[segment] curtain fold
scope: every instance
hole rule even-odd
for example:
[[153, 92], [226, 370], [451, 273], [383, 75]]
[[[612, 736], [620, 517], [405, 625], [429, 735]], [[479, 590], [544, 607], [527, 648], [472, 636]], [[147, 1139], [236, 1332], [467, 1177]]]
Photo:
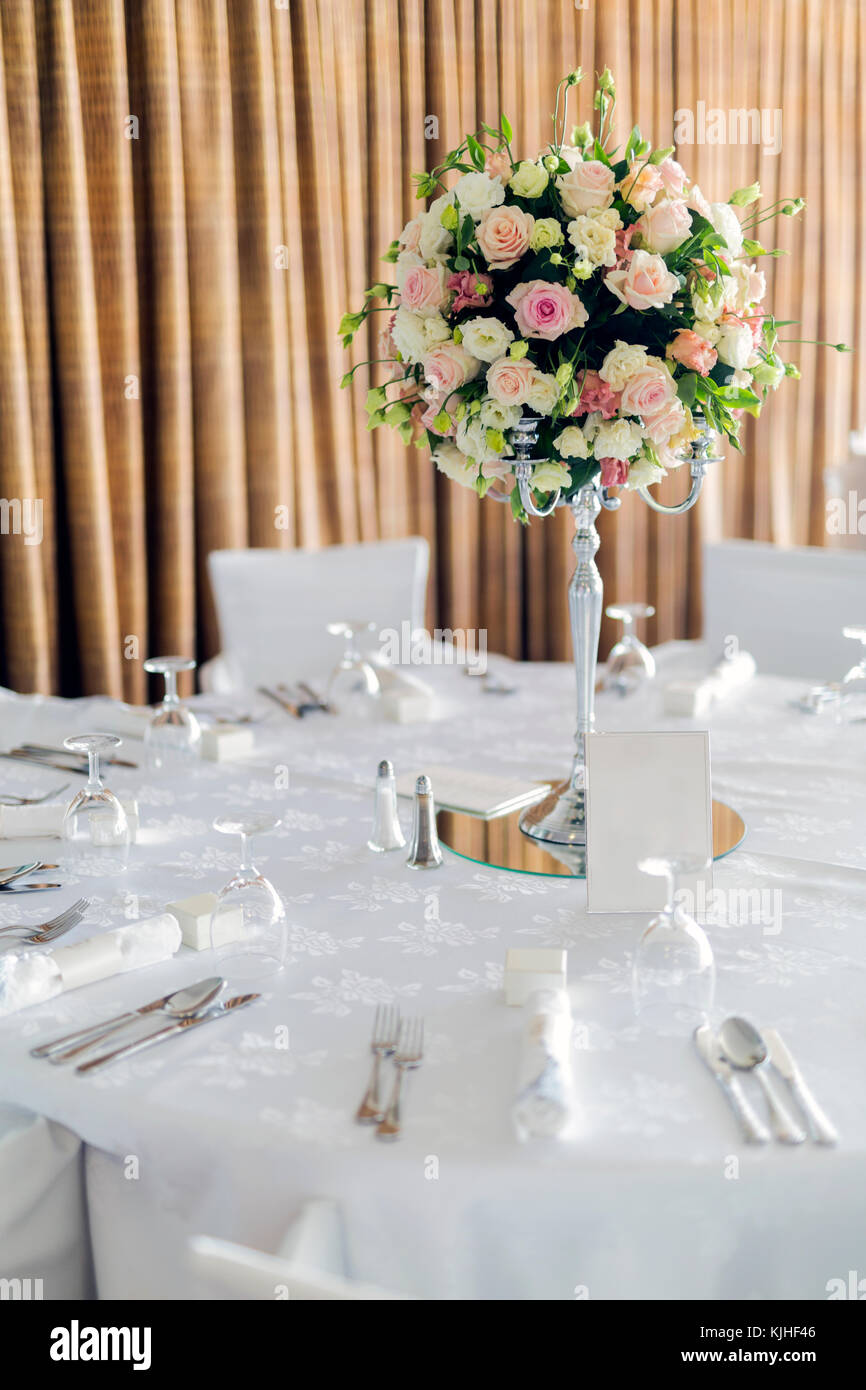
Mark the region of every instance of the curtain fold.
[[[426, 452], [404, 447], [388, 430], [366, 431], [365, 393], [379, 378], [377, 339], [388, 314], [377, 314], [349, 357], [336, 332], [342, 310], [359, 306], [365, 285], [390, 276], [380, 257], [416, 208], [410, 172], [433, 165], [468, 131], [506, 111], [517, 133], [517, 154], [532, 157], [548, 137], [557, 79], [579, 64], [590, 77], [572, 96], [569, 125], [591, 117], [591, 74], [608, 65], [617, 77], [619, 138], [637, 121], [657, 144], [672, 143], [676, 112], [756, 110], [781, 117], [781, 147], [772, 153], [759, 142], [681, 145], [677, 155], [711, 201], [759, 178], [767, 200], [803, 194], [806, 213], [771, 224], [766, 239], [791, 254], [764, 263], [776, 317], [802, 320], [779, 337], [848, 341], [853, 357], [801, 343], [786, 347], [803, 374], [742, 429], [743, 450], [712, 470], [699, 507], [684, 518], [661, 518], [627, 494], [619, 512], [601, 517], [601, 566], [608, 600], [646, 599], [657, 607], [646, 634], [653, 641], [700, 632], [700, 542], [728, 534], [793, 544], [824, 542], [824, 471], [846, 456], [848, 430], [866, 425], [866, 254], [859, 231], [866, 216], [866, 7], [857, 0], [603, 0], [335, 0], [2, 0], [0, 29], [0, 681], [18, 689], [147, 697], [142, 658], [169, 649], [206, 658], [219, 648], [205, 565], [209, 551], [224, 546], [313, 546], [418, 533], [429, 538], [433, 559], [428, 615], [431, 626], [487, 629], [490, 649], [542, 660], [569, 657], [566, 585], [573, 564], [568, 514], [519, 528], [506, 508], [480, 500], [437, 475]], [[23, 502], [41, 504], [41, 544], [29, 544], [14, 520]], [[673, 474], [658, 490], [666, 501], [679, 498], [686, 480]], [[352, 362], [363, 362], [346, 388], [340, 382]], [[616, 635], [606, 620], [602, 648]]]

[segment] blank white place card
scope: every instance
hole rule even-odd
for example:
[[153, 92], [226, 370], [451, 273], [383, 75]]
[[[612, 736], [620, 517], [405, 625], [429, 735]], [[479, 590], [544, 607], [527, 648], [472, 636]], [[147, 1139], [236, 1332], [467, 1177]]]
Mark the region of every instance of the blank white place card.
[[665, 905], [666, 880], [642, 873], [637, 866], [645, 857], [708, 861], [705, 871], [680, 878], [678, 886], [697, 894], [700, 881], [708, 894], [712, 887], [712, 820], [709, 737], [706, 731], [596, 733], [587, 738], [587, 907], [590, 912], [656, 911]]

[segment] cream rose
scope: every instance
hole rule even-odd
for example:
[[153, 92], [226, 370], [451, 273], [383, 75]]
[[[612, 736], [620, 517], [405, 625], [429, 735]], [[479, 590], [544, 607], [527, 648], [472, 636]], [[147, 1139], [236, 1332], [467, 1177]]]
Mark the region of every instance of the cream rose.
[[543, 415], [550, 415], [559, 399], [560, 389], [555, 377], [533, 368], [526, 400], [526, 404], [534, 411]]
[[593, 451], [596, 459], [613, 458], [623, 461], [629, 461], [640, 449], [643, 439], [643, 432], [639, 424], [630, 420], [621, 418], [600, 422], [593, 441]]
[[530, 239], [530, 249], [537, 251], [548, 248], [553, 248], [563, 243], [564, 235], [559, 221], [554, 217], [536, 219]]
[[438, 393], [445, 397], [478, 375], [481, 366], [480, 362], [461, 345], [451, 342], [446, 342], [435, 348], [424, 357], [422, 365], [427, 382]]
[[639, 212], [644, 212], [650, 206], [663, 185], [657, 166], [633, 162], [627, 174], [618, 186], [623, 200]]
[[716, 347], [720, 361], [736, 369], [743, 369], [747, 367], [754, 350], [753, 338], [750, 326], [734, 322], [723, 322], [720, 326]]
[[530, 478], [530, 486], [537, 491], [550, 493], [570, 485], [571, 477], [569, 469], [564, 465], [554, 460], [549, 460], [535, 465]]
[[677, 398], [673, 397], [660, 406], [658, 410], [643, 417], [644, 430], [648, 438], [656, 444], [664, 444], [681, 431], [685, 423], [685, 412], [681, 402]]
[[621, 392], [628, 381], [646, 365], [647, 348], [638, 344], [631, 344], [618, 339], [614, 348], [607, 353], [598, 374], [610, 387], [615, 392]]
[[590, 456], [591, 448], [583, 430], [580, 426], [573, 425], [565, 428], [557, 437], [554, 442], [556, 450], [562, 457], [581, 459], [586, 459]]
[[473, 356], [484, 362], [489, 363], [504, 355], [516, 335], [496, 317], [483, 317], [479, 316], [460, 325], [464, 346]]
[[534, 199], [540, 197], [547, 187], [549, 180], [549, 176], [546, 170], [540, 165], [528, 160], [520, 161], [520, 163], [508, 182], [515, 195], [528, 199]]
[[462, 211], [469, 214], [475, 221], [479, 220], [484, 212], [503, 203], [505, 198], [505, 192], [500, 175], [491, 176], [481, 171], [474, 171], [462, 175], [454, 186], [452, 192]]
[[665, 255], [681, 246], [691, 233], [691, 213], [683, 200], [667, 200], [645, 211], [635, 226], [646, 248], [652, 252]]
[[513, 206], [491, 208], [483, 214], [477, 226], [476, 237], [480, 251], [492, 269], [508, 269], [528, 250], [534, 226], [534, 217]]
[[641, 487], [650, 486], [662, 480], [666, 475], [665, 469], [657, 464], [647, 457], [642, 455], [637, 458], [631, 463], [625, 486], [627, 490], [636, 490]]
[[604, 281], [609, 290], [630, 307], [641, 311], [659, 307], [670, 302], [679, 288], [679, 281], [667, 268], [661, 257], [639, 250], [634, 252], [627, 269], [609, 271]]
[[505, 406], [519, 406], [526, 403], [535, 367], [526, 359], [515, 360], [507, 357], [500, 357], [488, 368], [486, 376], [488, 392], [494, 400]]
[[596, 160], [578, 162], [568, 173], [557, 177], [556, 184], [563, 207], [570, 217], [576, 218], [591, 208], [608, 208], [613, 200], [615, 177], [612, 170], [603, 162]]
[[652, 366], [644, 366], [631, 376], [622, 390], [620, 409], [623, 414], [638, 415], [645, 419], [655, 415], [676, 397], [676, 386], [668, 371]]

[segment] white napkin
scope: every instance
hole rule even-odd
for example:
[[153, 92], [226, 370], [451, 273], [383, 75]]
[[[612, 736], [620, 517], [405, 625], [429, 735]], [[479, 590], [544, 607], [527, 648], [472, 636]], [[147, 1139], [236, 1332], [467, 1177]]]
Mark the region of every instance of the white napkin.
[[[30, 838], [59, 838], [68, 802], [58, 803], [46, 803], [29, 806], [0, 806], [0, 839]], [[138, 826], [139, 810], [137, 801], [120, 799], [126, 815], [130, 830], [131, 841], [135, 841]]]
[[105, 978], [156, 963], [174, 955], [181, 943], [180, 926], [172, 915], [166, 913], [91, 937], [72, 945], [44, 951], [26, 947], [19, 952], [5, 950], [0, 957], [0, 1017], [48, 1000], [62, 993]]
[[574, 1114], [571, 1063], [572, 1020], [568, 996], [564, 990], [538, 990], [531, 996], [525, 1007], [529, 1015], [525, 1028], [516, 1096], [512, 1111], [516, 1132], [521, 1140], [533, 1137], [557, 1137], [569, 1126]]

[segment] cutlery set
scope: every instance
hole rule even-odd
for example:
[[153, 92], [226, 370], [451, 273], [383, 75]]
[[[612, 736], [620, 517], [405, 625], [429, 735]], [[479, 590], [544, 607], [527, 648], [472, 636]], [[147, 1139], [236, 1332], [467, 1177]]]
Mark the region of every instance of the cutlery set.
[[60, 866], [40, 861], [33, 861], [26, 864], [0, 869], [0, 893], [14, 893], [32, 891], [47, 891], [58, 890], [62, 885], [58, 883], [38, 882], [21, 883], [21, 880], [37, 872], [56, 870]]
[[[374, 1061], [367, 1089], [355, 1116], [357, 1123], [376, 1125], [376, 1138], [387, 1141], [395, 1141], [402, 1135], [402, 1095], [404, 1078], [407, 1072], [419, 1068], [423, 1060], [424, 1022], [421, 1018], [402, 1020], [396, 1006], [379, 1005], [376, 1010], [370, 1046]], [[382, 1060], [393, 1060], [395, 1072], [390, 1098], [386, 1106], [382, 1104], [381, 1073]]]
[[[101, 1023], [87, 1027], [31, 1049], [31, 1056], [59, 1065], [73, 1061], [85, 1052], [96, 1049], [96, 1054], [77, 1064], [75, 1073], [86, 1075], [173, 1037], [230, 1015], [261, 997], [258, 993], [241, 994], [222, 1001], [219, 997], [226, 983], [221, 977], [210, 977]], [[131, 1024], [150, 1017], [164, 1025], [107, 1051], [98, 1050], [109, 1044]]]
[[[837, 1132], [814, 1098], [789, 1050], [776, 1030], [767, 1030], [764, 1036], [744, 1018], [732, 1017], [725, 1020], [716, 1035], [706, 1023], [695, 1030], [694, 1040], [698, 1053], [725, 1093], [739, 1122], [743, 1136], [748, 1143], [765, 1144], [774, 1137], [780, 1142], [792, 1145], [803, 1143], [809, 1135], [815, 1144], [834, 1145], [838, 1139]], [[750, 1071], [756, 1076], [765, 1098], [770, 1119], [769, 1128], [747, 1096], [742, 1077]], [[791, 1108], [774, 1082], [774, 1077], [781, 1081], [795, 1108]], [[805, 1117], [806, 1129], [801, 1122], [797, 1110]]]
[[[52, 942], [68, 932], [82, 920], [91, 906], [91, 899], [82, 898], [54, 918], [42, 924], [22, 924], [0, 928], [2, 935], [11, 939], [7, 942], [3, 940], [0, 945], [11, 944], [29, 944], [42, 945]], [[23, 939], [17, 941], [14, 939], [16, 935]]]
[[277, 704], [283, 711], [299, 719], [312, 712], [334, 713], [333, 708], [314, 691], [310, 685], [303, 681], [298, 681], [292, 686], [279, 682], [274, 690], [264, 686], [258, 687], [258, 692]]

